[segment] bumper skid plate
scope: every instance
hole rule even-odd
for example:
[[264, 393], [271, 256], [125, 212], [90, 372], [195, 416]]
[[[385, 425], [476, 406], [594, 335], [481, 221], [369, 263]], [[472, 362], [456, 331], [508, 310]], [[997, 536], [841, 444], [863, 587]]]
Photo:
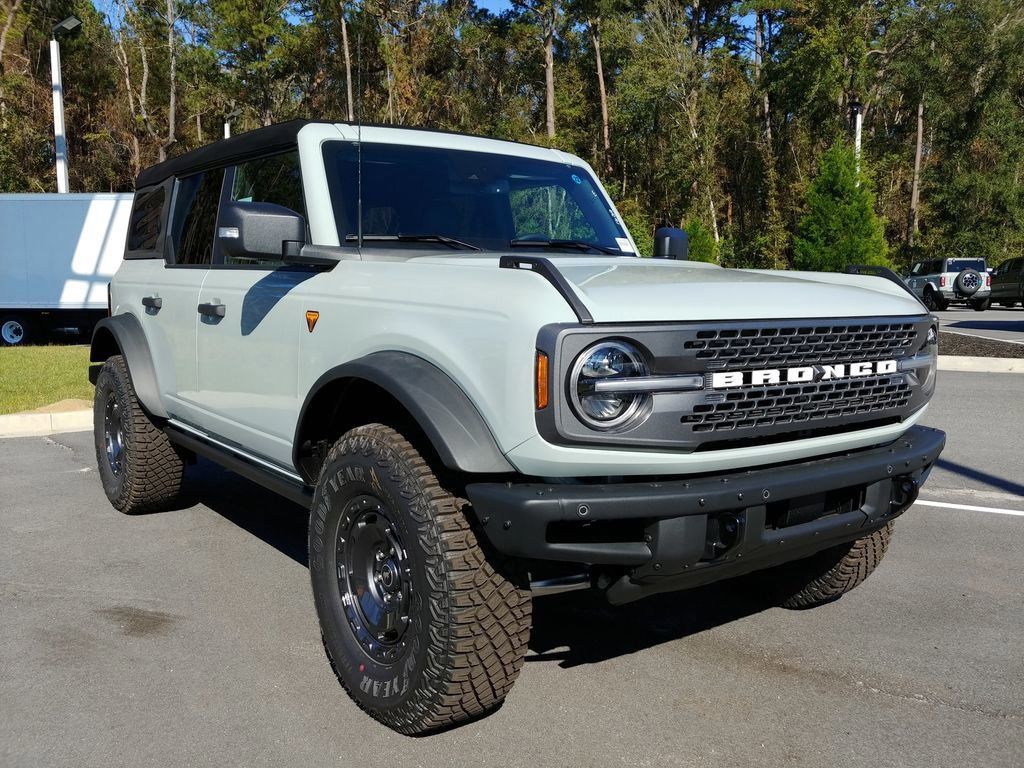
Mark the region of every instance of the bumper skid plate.
[[918, 490], [944, 447], [945, 433], [916, 425], [891, 444], [856, 452], [765, 469], [682, 479], [598, 484], [471, 483], [466, 490], [484, 534], [498, 551], [515, 557], [621, 568], [626, 573], [607, 590], [612, 603], [627, 602], [657, 592], [688, 588], [804, 557], [833, 545], [864, 536], [899, 515], [916, 500]]

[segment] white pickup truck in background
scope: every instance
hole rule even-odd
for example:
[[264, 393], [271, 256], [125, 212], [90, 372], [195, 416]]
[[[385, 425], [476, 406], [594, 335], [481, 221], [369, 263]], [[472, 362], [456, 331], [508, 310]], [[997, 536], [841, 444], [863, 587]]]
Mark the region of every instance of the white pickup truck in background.
[[89, 334], [94, 324], [107, 312], [107, 285], [122, 261], [133, 199], [133, 194], [0, 194], [0, 345], [15, 345], [42, 339], [54, 332]]

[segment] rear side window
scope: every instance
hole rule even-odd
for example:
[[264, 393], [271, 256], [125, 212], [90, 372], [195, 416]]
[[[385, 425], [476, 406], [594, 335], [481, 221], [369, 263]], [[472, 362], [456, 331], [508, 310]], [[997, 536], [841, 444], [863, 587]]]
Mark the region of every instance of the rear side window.
[[128, 239], [128, 251], [151, 251], [156, 249], [161, 231], [163, 209], [166, 196], [164, 186], [138, 193], [135, 198], [131, 216]]
[[210, 265], [212, 261], [215, 229], [224, 171], [217, 169], [193, 175], [178, 180], [175, 194], [170, 253], [172, 263], [183, 265]]

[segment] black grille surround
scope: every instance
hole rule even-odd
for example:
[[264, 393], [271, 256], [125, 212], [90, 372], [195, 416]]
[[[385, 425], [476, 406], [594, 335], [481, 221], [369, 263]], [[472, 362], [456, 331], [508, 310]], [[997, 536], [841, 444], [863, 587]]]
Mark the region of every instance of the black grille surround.
[[[814, 381], [786, 382], [784, 372], [779, 383], [752, 385], [753, 371], [902, 360], [923, 349], [932, 320], [927, 314], [907, 317], [681, 323], [650, 325], [547, 325], [538, 336], [538, 349], [550, 355], [552, 404], [537, 413], [537, 427], [547, 442], [675, 450], [711, 450], [804, 438], [901, 421], [928, 402], [913, 377], [901, 372], [830, 378], [816, 375]], [[618, 431], [597, 432], [577, 417], [570, 404], [568, 374], [579, 354], [593, 343], [607, 339], [627, 340], [644, 353], [652, 375], [703, 374], [706, 388], [691, 392], [660, 392], [652, 395], [637, 419]], [[712, 375], [746, 371], [742, 386], [711, 388]]]

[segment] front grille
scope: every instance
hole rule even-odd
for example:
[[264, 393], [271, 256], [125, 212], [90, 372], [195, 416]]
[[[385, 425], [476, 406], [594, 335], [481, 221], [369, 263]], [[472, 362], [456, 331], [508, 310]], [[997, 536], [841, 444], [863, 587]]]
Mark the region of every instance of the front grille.
[[[547, 326], [539, 336], [537, 348], [553, 356], [555, 368], [566, 383], [573, 364], [590, 345], [602, 339], [628, 339], [644, 352], [651, 375], [668, 377], [696, 374], [706, 377], [703, 390], [653, 392], [636, 420], [620, 429], [598, 432], [582, 421], [570, 404], [568, 387], [557, 390], [554, 407], [537, 411], [539, 432], [550, 442], [617, 446], [685, 451], [714, 451], [861, 430], [902, 421], [928, 401], [912, 373], [878, 371], [875, 365], [868, 367], [869, 375], [854, 375], [850, 364], [902, 360], [915, 354], [923, 347], [932, 320], [923, 314], [918, 316], [704, 321], [642, 325]], [[714, 380], [716, 373], [744, 373], [740, 376]], [[821, 366], [844, 366], [825, 371]]]
[[881, 360], [901, 357], [912, 352], [918, 332], [913, 322], [829, 325], [795, 325], [742, 328], [709, 329], [697, 331], [694, 338], [684, 342], [684, 349], [703, 363], [707, 370], [792, 367], [818, 363], [824, 364]]
[[855, 417], [906, 407], [912, 394], [904, 375], [898, 374], [772, 387], [758, 387], [706, 395], [705, 402], [694, 406], [692, 414], [682, 416], [681, 422], [690, 425], [694, 433], [720, 433], [740, 429], [773, 427], [796, 424], [813, 428], [815, 421]]

